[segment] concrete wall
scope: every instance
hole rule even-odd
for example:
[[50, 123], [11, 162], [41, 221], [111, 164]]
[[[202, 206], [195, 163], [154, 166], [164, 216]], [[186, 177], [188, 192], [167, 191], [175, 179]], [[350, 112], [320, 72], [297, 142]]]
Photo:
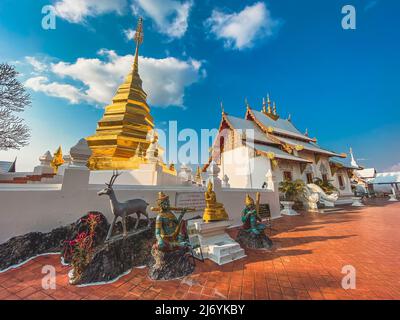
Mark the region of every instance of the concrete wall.
[[[12, 237], [34, 231], [47, 232], [57, 227], [72, 223], [89, 211], [99, 211], [106, 215], [107, 219], [111, 220], [112, 214], [109, 201], [107, 196], [98, 197], [97, 192], [104, 187], [104, 183], [98, 184], [89, 184], [89, 176], [93, 176], [87, 169], [67, 168], [62, 184], [38, 184], [22, 185], [0, 184], [0, 244]], [[197, 192], [204, 193], [204, 187], [164, 186], [124, 185], [116, 184], [114, 188], [119, 202], [135, 198], [140, 198], [146, 200], [153, 207], [156, 203], [158, 191], [163, 191], [170, 196], [171, 204], [175, 204], [175, 198], [178, 192]], [[220, 189], [216, 188], [217, 201], [224, 204], [233, 224], [239, 225], [241, 212], [246, 194], [249, 190], [243, 189]], [[277, 193], [264, 189], [262, 190], [251, 190], [254, 197], [256, 191], [261, 191], [261, 202], [270, 204], [273, 217], [279, 217], [279, 201]], [[202, 215], [202, 212], [187, 213], [188, 219], [197, 215]], [[105, 175], [101, 177], [104, 182], [109, 180], [109, 176]], [[152, 212], [149, 216], [156, 216]]]
[[251, 149], [245, 146], [243, 146], [224, 152], [221, 162], [220, 169], [220, 178], [222, 179], [225, 174], [229, 177], [229, 184], [235, 188], [240, 188], [261, 189], [262, 185], [267, 181], [266, 174], [271, 168], [270, 160], [263, 156], [259, 156], [253, 157]]

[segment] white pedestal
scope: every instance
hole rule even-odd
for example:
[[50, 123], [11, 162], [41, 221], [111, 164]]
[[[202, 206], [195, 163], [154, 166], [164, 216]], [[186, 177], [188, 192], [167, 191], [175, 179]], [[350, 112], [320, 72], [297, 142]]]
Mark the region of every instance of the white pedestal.
[[296, 211], [292, 209], [292, 207], [294, 204], [294, 202], [290, 201], [281, 201], [281, 203], [284, 207], [284, 209], [279, 213], [282, 215], [295, 216], [299, 215]]
[[[245, 257], [246, 256], [244, 251], [237, 242], [230, 237], [224, 230], [232, 224], [228, 221], [220, 221], [205, 223], [201, 218], [196, 220], [188, 220], [188, 229], [192, 228], [196, 229], [200, 244], [202, 249], [203, 257], [211, 260], [220, 265], [222, 265]], [[189, 235], [189, 237], [195, 236], [197, 235]]]
[[390, 194], [389, 196], [389, 200], [387, 201], [396, 202], [398, 201], [395, 194]]
[[352, 205], [354, 207], [361, 207], [366, 206], [361, 202], [361, 198], [357, 197], [352, 197], [352, 202], [353, 200]]

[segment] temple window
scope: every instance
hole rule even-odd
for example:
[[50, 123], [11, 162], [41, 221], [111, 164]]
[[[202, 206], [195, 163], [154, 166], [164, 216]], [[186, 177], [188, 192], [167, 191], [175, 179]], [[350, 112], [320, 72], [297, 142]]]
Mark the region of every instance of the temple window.
[[284, 180], [288, 181], [292, 181], [292, 172], [288, 171], [284, 171], [283, 173], [284, 177]]
[[342, 175], [338, 175], [338, 180], [340, 188], [344, 188], [345, 187], [343, 177]]

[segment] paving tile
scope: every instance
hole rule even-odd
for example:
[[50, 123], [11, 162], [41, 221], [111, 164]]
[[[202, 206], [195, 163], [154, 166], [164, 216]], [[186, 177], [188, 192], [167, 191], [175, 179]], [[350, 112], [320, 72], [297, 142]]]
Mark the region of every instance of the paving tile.
[[[348, 208], [337, 213], [325, 214], [303, 214], [297, 217], [284, 217], [274, 221], [272, 237], [276, 247], [271, 251], [263, 252], [252, 250], [245, 251], [248, 257], [220, 267], [207, 259], [204, 263], [198, 262], [194, 274], [179, 280], [155, 282], [147, 277], [148, 268], [134, 270], [114, 283], [100, 286], [78, 287], [69, 284], [67, 274], [70, 268], [61, 265], [59, 255], [52, 255], [35, 258], [18, 268], [0, 274], [0, 300], [7, 299], [13, 300], [24, 299], [90, 300], [109, 299], [155, 299], [159, 300], [172, 299], [265, 299], [280, 300], [311, 299], [315, 300], [326, 299], [352, 300], [365, 299], [400, 299], [400, 275], [398, 271], [400, 248], [400, 214], [400, 203], [390, 203], [385, 200], [369, 201], [369, 205], [359, 209]], [[57, 290], [43, 290], [41, 282], [43, 276], [41, 270], [44, 265], [54, 265], [57, 272]], [[356, 269], [356, 289], [345, 290], [340, 286], [343, 276], [342, 267], [346, 265], [353, 265]], [[237, 233], [237, 229], [232, 229], [228, 231], [233, 238]]]

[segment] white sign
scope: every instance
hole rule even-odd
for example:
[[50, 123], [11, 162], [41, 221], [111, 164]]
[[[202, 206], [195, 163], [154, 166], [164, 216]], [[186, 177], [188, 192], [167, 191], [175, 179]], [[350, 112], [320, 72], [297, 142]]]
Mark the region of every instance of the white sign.
[[204, 192], [183, 192], [181, 193], [177, 193], [176, 198], [176, 207], [181, 207], [194, 208], [198, 210], [196, 211], [203, 211], [206, 206]]

